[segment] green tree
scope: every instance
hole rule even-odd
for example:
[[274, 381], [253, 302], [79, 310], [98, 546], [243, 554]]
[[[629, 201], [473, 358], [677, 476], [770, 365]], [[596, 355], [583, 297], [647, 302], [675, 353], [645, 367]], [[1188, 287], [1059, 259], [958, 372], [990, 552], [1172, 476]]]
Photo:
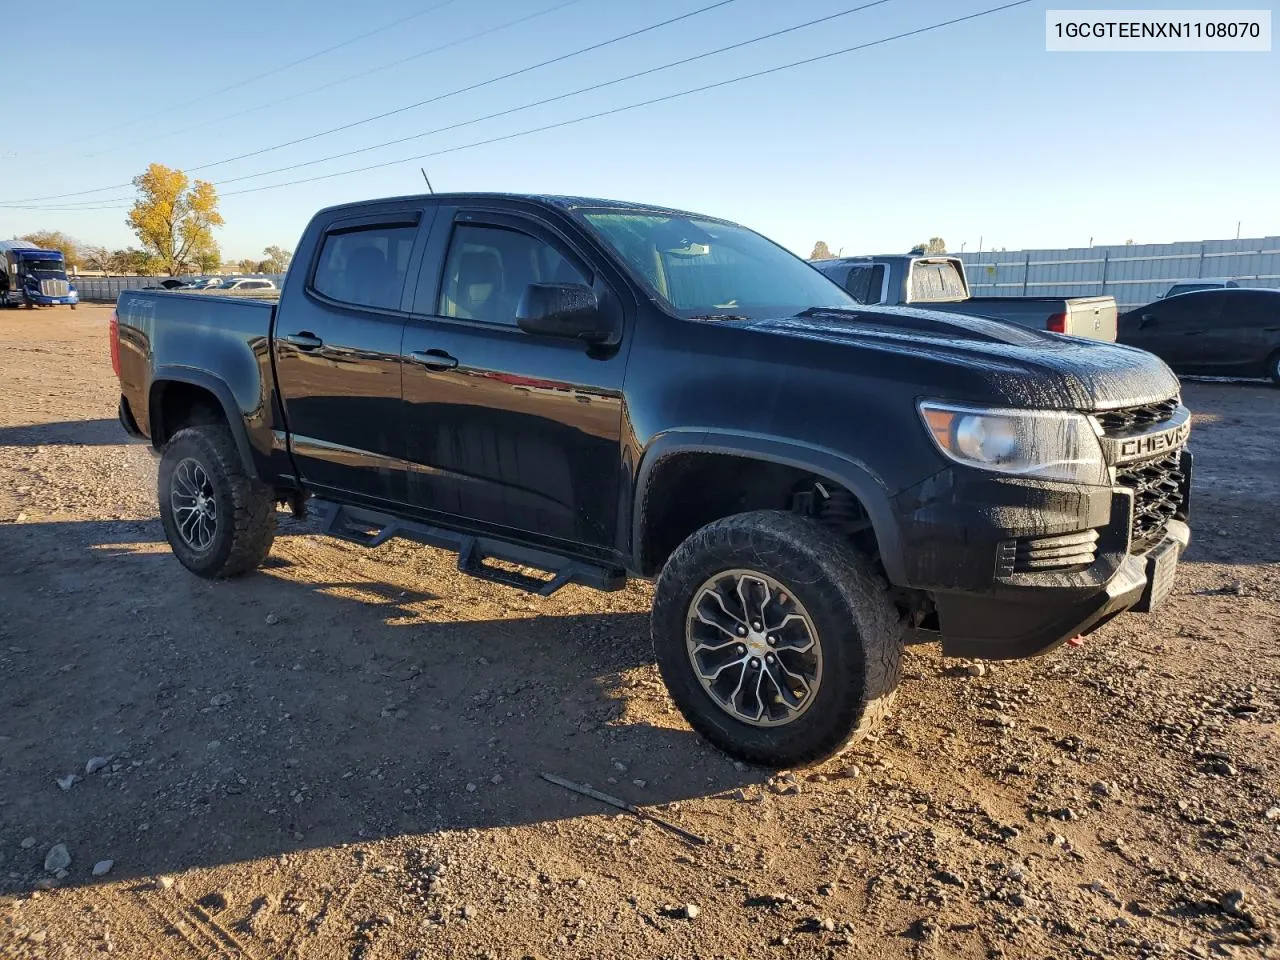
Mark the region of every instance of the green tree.
[[35, 247], [47, 250], [57, 250], [62, 252], [68, 267], [78, 267], [81, 261], [78, 244], [73, 238], [60, 231], [41, 230], [22, 236], [22, 240], [30, 243]]
[[282, 273], [286, 272], [293, 256], [292, 252], [278, 246], [268, 246], [263, 252], [266, 259], [262, 262], [262, 272], [271, 273]]
[[206, 181], [192, 181], [181, 171], [153, 163], [133, 181], [139, 195], [125, 220], [138, 237], [144, 249], [154, 255], [162, 269], [172, 276], [177, 275], [198, 251], [214, 245], [212, 230], [225, 222], [218, 210], [218, 198], [214, 186]]
[[158, 267], [157, 258], [148, 251], [130, 247], [125, 249], [118, 249], [111, 254], [110, 263], [110, 272], [125, 275], [153, 276], [157, 271]]
[[946, 242], [940, 237], [932, 237], [926, 242], [922, 242], [911, 249], [910, 253], [917, 255], [932, 256], [936, 256], [946, 254]]
[[200, 273], [205, 274], [211, 273], [220, 267], [222, 260], [222, 256], [217, 244], [211, 238], [208, 243], [202, 245], [193, 252], [193, 261]]

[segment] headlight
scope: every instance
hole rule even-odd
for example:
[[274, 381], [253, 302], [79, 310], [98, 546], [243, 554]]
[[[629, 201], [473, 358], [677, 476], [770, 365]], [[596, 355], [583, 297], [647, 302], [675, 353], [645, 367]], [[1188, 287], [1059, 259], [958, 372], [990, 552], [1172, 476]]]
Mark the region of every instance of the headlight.
[[1032, 478], [1068, 481], [1096, 485], [1108, 485], [1109, 476], [1097, 434], [1088, 418], [1077, 412], [999, 409], [956, 406], [925, 401], [918, 406], [926, 427], [938, 448], [950, 459], [972, 467]]

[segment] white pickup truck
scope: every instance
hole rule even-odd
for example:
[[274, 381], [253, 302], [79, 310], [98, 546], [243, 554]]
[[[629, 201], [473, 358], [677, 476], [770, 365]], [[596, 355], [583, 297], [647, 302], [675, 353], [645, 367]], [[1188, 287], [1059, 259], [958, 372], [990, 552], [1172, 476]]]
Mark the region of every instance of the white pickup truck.
[[919, 306], [931, 309], [999, 319], [1036, 329], [1113, 342], [1117, 339], [1117, 304], [1112, 296], [1068, 298], [1038, 297], [971, 297], [962, 261], [958, 257], [905, 254], [901, 255], [863, 256], [809, 261], [813, 266], [828, 276], [860, 303]]

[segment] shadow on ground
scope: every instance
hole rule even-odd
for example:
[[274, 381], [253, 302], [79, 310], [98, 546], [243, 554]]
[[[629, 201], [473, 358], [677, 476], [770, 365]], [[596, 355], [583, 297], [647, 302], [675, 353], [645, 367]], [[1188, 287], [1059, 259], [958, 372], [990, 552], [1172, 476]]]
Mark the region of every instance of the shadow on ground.
[[115, 445], [138, 442], [127, 434], [117, 419], [97, 419], [78, 421], [64, 421], [21, 426], [0, 427], [0, 446], [105, 445]]
[[[509, 825], [616, 812], [540, 780], [540, 771], [555, 772], [646, 805], [702, 796], [762, 778], [762, 771], [741, 772], [676, 721], [649, 663], [647, 615], [633, 613], [457, 619], [480, 608], [457, 595], [448, 609], [432, 594], [361, 576], [367, 567], [347, 556], [298, 569], [300, 575], [350, 569], [350, 574], [305, 584], [289, 577], [288, 560], [239, 581], [211, 583], [188, 574], [154, 538], [155, 522], [84, 522], [0, 525], [0, 715], [6, 718], [0, 738], [0, 850], [0, 889], [28, 888], [41, 874], [44, 850], [64, 841], [75, 858], [66, 884], [87, 883], [95, 860], [114, 859], [114, 881], [405, 833]], [[483, 588], [487, 611], [498, 597], [526, 603], [523, 595]], [[94, 755], [113, 758], [104, 770], [86, 776], [85, 763]], [[73, 772], [81, 778], [66, 791], [55, 781]]]

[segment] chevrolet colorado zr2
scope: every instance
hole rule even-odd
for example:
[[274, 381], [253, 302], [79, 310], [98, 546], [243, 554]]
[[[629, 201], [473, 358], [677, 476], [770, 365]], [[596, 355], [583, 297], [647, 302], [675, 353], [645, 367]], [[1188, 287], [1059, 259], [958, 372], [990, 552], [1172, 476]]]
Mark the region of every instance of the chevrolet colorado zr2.
[[1148, 611], [1164, 601], [1189, 538], [1189, 417], [1170, 369], [1145, 351], [953, 313], [860, 303], [815, 268], [756, 233], [720, 219], [646, 205], [565, 197], [469, 194], [384, 199], [325, 208], [307, 226], [277, 302], [163, 292], [122, 292], [110, 332], [123, 427], [159, 451], [158, 505], [171, 550], [190, 571], [210, 579], [244, 574], [262, 564], [271, 548], [280, 507], [319, 518], [327, 533], [373, 547], [394, 535], [457, 551], [463, 572], [545, 595], [571, 582], [609, 590], [634, 577], [657, 581], [650, 628], [657, 661], [672, 697], [692, 727], [733, 756], [772, 767], [805, 764], [834, 754], [872, 727], [896, 694], [904, 643], [939, 641], [945, 655], [1000, 659], [1039, 655], [1127, 610]]

